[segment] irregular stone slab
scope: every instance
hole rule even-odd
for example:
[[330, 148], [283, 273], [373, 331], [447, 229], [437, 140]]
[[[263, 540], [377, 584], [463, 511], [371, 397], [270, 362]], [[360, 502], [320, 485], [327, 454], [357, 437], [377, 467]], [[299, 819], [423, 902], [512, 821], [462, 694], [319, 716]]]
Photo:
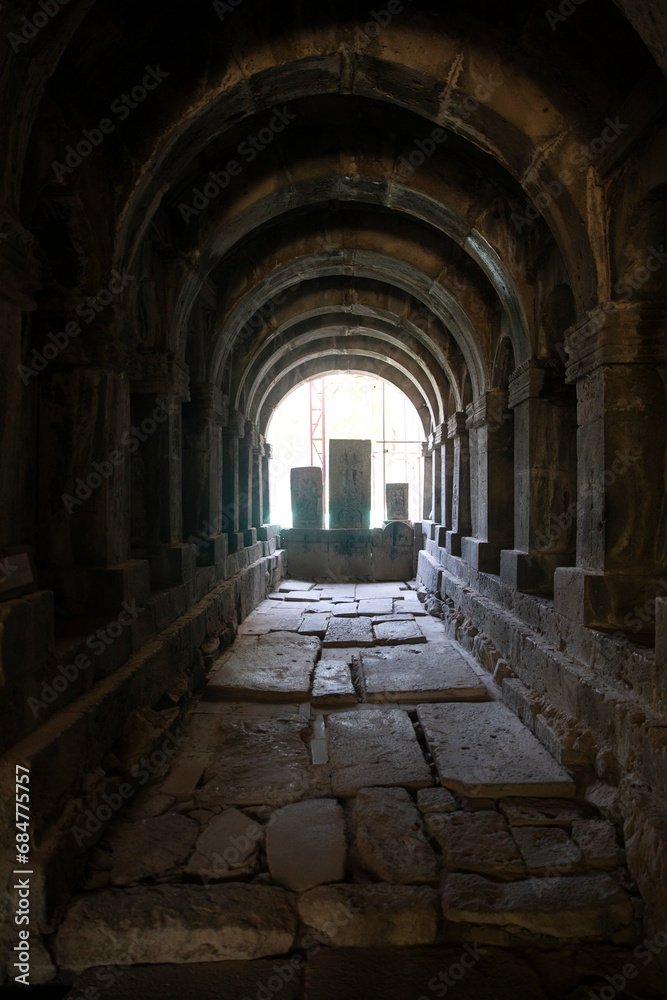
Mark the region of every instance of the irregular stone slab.
[[427, 827], [440, 844], [448, 872], [471, 872], [507, 881], [525, 875], [525, 867], [516, 844], [503, 816], [495, 811], [473, 812], [458, 811], [453, 813], [429, 813], [426, 817]]
[[329, 446], [329, 529], [370, 529], [371, 490], [371, 468], [372, 442], [368, 440], [356, 440], [330, 439]]
[[316, 666], [311, 697], [312, 703], [321, 706], [339, 706], [355, 705], [358, 701], [348, 664], [341, 660], [321, 659]]
[[299, 634], [323, 638], [327, 628], [330, 616], [322, 614], [310, 614], [304, 616], [303, 620], [298, 630]]
[[298, 908], [301, 921], [313, 930], [323, 943], [337, 947], [398, 947], [433, 944], [437, 935], [438, 913], [437, 896], [434, 890], [426, 887], [399, 886], [376, 884], [372, 885], [341, 885], [316, 888], [299, 897]]
[[256, 646], [245, 645], [235, 648], [214, 674], [205, 690], [205, 697], [241, 700], [265, 699], [272, 700], [283, 700], [304, 699], [308, 697], [313, 670], [319, 650], [319, 643], [316, 638], [280, 631], [259, 636]]
[[512, 883], [496, 883], [476, 875], [456, 875], [447, 876], [443, 896], [443, 908], [446, 919], [457, 923], [484, 924], [514, 927], [564, 940], [604, 939], [625, 927], [633, 920], [634, 908], [632, 900], [610, 876], [605, 874], [537, 879], [532, 878]]
[[294, 468], [290, 470], [291, 504], [293, 529], [323, 529], [323, 473], [320, 467]]
[[358, 600], [365, 599], [386, 599], [401, 600], [405, 597], [405, 592], [402, 588], [406, 585], [400, 582], [362, 583], [356, 585], [356, 596]]
[[418, 714], [443, 785], [471, 797], [500, 798], [510, 796], [554, 797], [574, 797], [575, 783], [562, 766], [556, 762], [536, 738], [505, 705], [499, 702], [450, 705], [445, 704], [419, 706]]
[[462, 700], [473, 701], [488, 699], [488, 689], [453, 644], [449, 643], [446, 647], [434, 647], [430, 645], [388, 648], [361, 655], [366, 688], [366, 697], [369, 702], [404, 701], [411, 696], [418, 703]]
[[436, 857], [425, 837], [421, 817], [408, 793], [403, 788], [368, 788], [360, 790], [354, 801], [351, 812], [357, 855], [364, 868], [384, 882], [396, 884], [431, 884], [436, 882], [438, 870]]
[[241, 812], [235, 809], [228, 809], [211, 819], [197, 840], [195, 853], [188, 863], [186, 871], [211, 878], [225, 878], [236, 870], [252, 868], [264, 836], [264, 831], [262, 826]]
[[577, 844], [572, 841], [564, 830], [557, 828], [543, 828], [532, 826], [527, 826], [514, 829], [514, 838], [519, 847], [527, 869], [533, 875], [566, 875], [575, 874], [582, 869], [582, 853]]
[[199, 1000], [240, 1000], [257, 997], [258, 983], [266, 983], [276, 975], [276, 963], [282, 968], [285, 964], [294, 977], [288, 980], [283, 978], [279, 996], [280, 1000], [300, 1000], [302, 969], [271, 959], [244, 962], [232, 961], [178, 965], [174, 964], [141, 966], [119, 969], [111, 988], [107, 987], [114, 970], [100, 974], [100, 970], [89, 970], [77, 976], [66, 1000], [87, 1000], [92, 997], [107, 1000], [170, 1000], [177, 998], [195, 998]]
[[333, 799], [312, 799], [284, 807], [274, 813], [267, 830], [266, 848], [269, 867], [274, 880], [289, 889], [299, 892], [324, 884], [342, 880], [345, 873], [347, 850], [346, 826], [342, 806]]
[[590, 813], [590, 808], [577, 802], [570, 802], [566, 800], [554, 799], [508, 798], [500, 801], [499, 806], [512, 826], [553, 826], [569, 830], [573, 822]]
[[57, 932], [55, 947], [58, 966], [64, 970], [77, 972], [96, 966], [167, 963], [182, 964], [209, 961], [245, 960], [285, 953], [292, 947], [297, 927], [296, 916], [290, 895], [280, 888], [256, 885], [231, 884], [210, 886], [159, 885], [107, 891], [76, 898]]
[[332, 614], [336, 606], [330, 601], [322, 600], [317, 603], [313, 603], [307, 604], [301, 608], [299, 610], [306, 614], [314, 613], [319, 614]]
[[426, 816], [432, 813], [450, 813], [455, 812], [459, 809], [454, 798], [448, 790], [443, 788], [428, 788], [419, 790], [417, 794], [417, 802], [422, 814]]
[[164, 795], [173, 796], [176, 801], [186, 801], [191, 798], [193, 792], [204, 770], [205, 763], [203, 759], [181, 758], [172, 768], [166, 780], [161, 787], [161, 791]]
[[367, 618], [345, 618], [331, 617], [323, 642], [324, 647], [335, 647], [342, 648], [358, 646], [363, 647], [372, 646], [375, 642], [372, 625]]
[[579, 819], [572, 823], [572, 837], [581, 850], [585, 861], [589, 867], [606, 870], [612, 870], [625, 862], [625, 853], [618, 843], [615, 826], [607, 820]]
[[194, 845], [199, 829], [195, 821], [176, 813], [168, 813], [161, 816], [128, 823], [123, 821], [115, 823], [105, 836], [112, 850], [113, 862], [111, 873], [111, 883], [118, 886], [126, 886], [144, 879], [156, 877], [185, 863]]
[[[428, 1000], [450, 995], [450, 991], [442, 977], [455, 984], [451, 997], [457, 1000], [547, 1000], [536, 974], [525, 960], [496, 949], [461, 944], [453, 947], [430, 949], [413, 948], [402, 951], [345, 949], [322, 949], [308, 961], [304, 975], [306, 1000]], [[428, 985], [432, 983], [437, 987], [434, 992]]]
[[313, 604], [317, 603], [317, 595], [310, 593], [300, 591], [286, 592], [285, 599], [285, 603], [289, 606], [290, 603], [296, 603], [305, 604], [303, 603]]
[[358, 611], [359, 615], [367, 616], [371, 617], [385, 615], [389, 616], [393, 614], [393, 601], [390, 599], [363, 599], [358, 602]]
[[318, 599], [314, 589], [314, 585], [312, 581], [291, 580], [286, 580], [281, 583], [278, 593], [284, 594], [299, 591], [313, 591], [312, 596], [313, 601]]
[[401, 622], [386, 622], [373, 626], [373, 632], [378, 645], [390, 645], [424, 643], [427, 641], [426, 637], [420, 629], [416, 622], [403, 621]]
[[430, 771], [419, 746], [415, 731], [406, 713], [396, 709], [360, 709], [356, 711], [338, 713], [329, 717], [329, 738], [332, 790], [335, 796], [350, 797], [363, 788], [371, 786], [402, 787], [412, 790], [431, 786], [433, 782]]
[[285, 615], [276, 617], [268, 631], [271, 632], [299, 632], [303, 617], [300, 608], [295, 615]]
[[216, 805], [257, 805], [262, 804], [283, 805], [313, 795], [320, 786], [320, 780], [311, 767], [308, 747], [301, 736], [310, 732], [308, 723], [300, 715], [281, 718], [237, 719], [222, 718], [209, 739], [209, 754], [211, 762], [205, 773], [206, 784], [196, 792], [197, 805], [205, 808]]
[[373, 616], [372, 621], [373, 625], [389, 622], [393, 622], [410, 621], [414, 622], [415, 616], [409, 613], [401, 613], [393, 614], [387, 615], [383, 615]]
[[333, 609], [332, 613], [334, 617], [347, 618], [353, 618], [357, 616], [358, 612], [358, 605], [356, 602], [346, 601], [333, 604]]

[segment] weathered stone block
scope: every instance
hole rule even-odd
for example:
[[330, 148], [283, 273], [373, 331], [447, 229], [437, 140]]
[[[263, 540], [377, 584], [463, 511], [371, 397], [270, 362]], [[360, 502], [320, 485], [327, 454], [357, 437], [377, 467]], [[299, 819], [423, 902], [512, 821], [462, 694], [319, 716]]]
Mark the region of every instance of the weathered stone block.
[[331, 439], [329, 447], [329, 528], [334, 529], [348, 528], [353, 529], [368, 529], [370, 525], [371, 487], [371, 463], [372, 445], [371, 441]]
[[292, 524], [294, 529], [323, 529], [323, 476], [322, 469], [318, 467], [307, 467], [305, 468], [295, 468], [290, 471], [291, 499], [292, 507]]

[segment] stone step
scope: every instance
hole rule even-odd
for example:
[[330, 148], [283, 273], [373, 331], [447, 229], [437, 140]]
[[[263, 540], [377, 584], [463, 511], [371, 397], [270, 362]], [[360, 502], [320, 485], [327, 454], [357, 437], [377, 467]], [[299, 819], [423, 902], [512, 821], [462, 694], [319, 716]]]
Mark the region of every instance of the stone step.
[[234, 883], [214, 886], [158, 885], [91, 893], [74, 900], [58, 930], [55, 942], [56, 961], [62, 970], [76, 972], [98, 966], [198, 963], [204, 961], [249, 960], [287, 952], [292, 946], [298, 928], [293, 899], [288, 892], [275, 887]]
[[510, 796], [553, 797], [575, 797], [575, 784], [568, 772], [556, 762], [538, 740], [502, 702], [491, 702], [479, 704], [422, 705], [417, 709], [442, 785], [471, 798], [502, 798]]
[[487, 688], [452, 642], [441, 645], [404, 646], [396, 648], [385, 648], [362, 654], [362, 664], [366, 688], [366, 698], [367, 702], [411, 701], [415, 703], [484, 700], [488, 698]]
[[222, 661], [220, 666], [213, 674], [204, 694], [205, 699], [233, 699], [241, 701], [258, 699], [291, 701], [295, 699], [304, 700], [309, 696], [311, 680], [319, 650], [319, 641], [315, 637], [299, 635], [291, 632], [278, 631], [259, 636], [257, 642], [236, 643], [230, 655]]

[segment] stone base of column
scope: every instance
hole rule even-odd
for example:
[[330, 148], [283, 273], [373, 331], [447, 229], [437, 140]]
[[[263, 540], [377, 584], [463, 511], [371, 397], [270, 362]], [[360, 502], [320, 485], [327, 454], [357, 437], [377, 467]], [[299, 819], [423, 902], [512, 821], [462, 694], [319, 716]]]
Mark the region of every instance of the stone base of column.
[[241, 551], [245, 546], [245, 531], [240, 531], [236, 532], [227, 532], [228, 542], [228, 551], [230, 555]]
[[520, 592], [538, 594], [546, 596], [553, 596], [555, 571], [560, 567], [567, 567], [574, 563], [574, 556], [570, 557], [564, 554], [529, 553], [518, 550], [502, 550], [500, 560], [500, 574], [502, 583]]
[[258, 528], [250, 528], [243, 531], [244, 539], [244, 546], [247, 547], [254, 545], [258, 539]]
[[274, 538], [280, 537], [280, 525], [274, 524], [265, 524], [257, 529], [257, 540], [267, 542]]
[[489, 573], [498, 575], [500, 571], [501, 548], [499, 544], [481, 540], [474, 537], [464, 537], [461, 541], [461, 549], [462, 557], [469, 566], [479, 572]]
[[461, 533], [448, 530], [446, 532], [446, 547], [449, 555], [460, 557], [462, 556], [462, 543], [465, 536]]
[[135, 601], [141, 606], [149, 599], [152, 579], [152, 565], [146, 560], [128, 560], [113, 567], [103, 568], [92, 567], [85, 570], [85, 574], [88, 593], [88, 611], [92, 613], [99, 612], [109, 613], [117, 615], [123, 603]]
[[226, 558], [228, 554], [228, 534], [218, 534], [213, 536], [197, 538], [195, 545], [197, 566], [209, 566], [221, 564]]
[[171, 587], [186, 584], [193, 580], [196, 571], [197, 557], [195, 547], [190, 544], [185, 543], [172, 545], [161, 545], [151, 552], [150, 569], [151, 583], [156, 587]]
[[[656, 634], [657, 595], [667, 592], [667, 577], [609, 574], [599, 574], [578, 568], [561, 568], [556, 571], [554, 583], [554, 600], [556, 611], [581, 625], [603, 630], [621, 630], [636, 641], [652, 643]], [[664, 640], [664, 612], [661, 607], [661, 625]]]

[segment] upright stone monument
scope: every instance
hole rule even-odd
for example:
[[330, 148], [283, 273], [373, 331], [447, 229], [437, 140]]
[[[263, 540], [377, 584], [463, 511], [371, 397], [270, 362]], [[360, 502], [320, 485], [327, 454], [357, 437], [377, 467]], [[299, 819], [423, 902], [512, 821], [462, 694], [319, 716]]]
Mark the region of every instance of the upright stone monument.
[[331, 439], [329, 451], [329, 529], [370, 529], [371, 490], [371, 467], [372, 445], [371, 440], [337, 440]]
[[387, 520], [409, 520], [409, 484], [405, 483], [399, 483], [397, 484], [386, 484], [386, 512]]
[[294, 528], [303, 529], [323, 529], [323, 472], [319, 467], [293, 468], [290, 473], [292, 519]]

